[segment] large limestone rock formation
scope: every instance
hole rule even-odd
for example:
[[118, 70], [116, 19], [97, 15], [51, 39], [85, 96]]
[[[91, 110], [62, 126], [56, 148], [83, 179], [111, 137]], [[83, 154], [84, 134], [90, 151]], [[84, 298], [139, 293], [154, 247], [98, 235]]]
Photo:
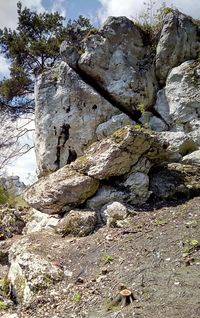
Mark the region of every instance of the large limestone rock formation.
[[[200, 93], [199, 89], [200, 85], [200, 65], [198, 60], [191, 60], [185, 62], [178, 66], [172, 69], [167, 78], [165, 88], [158, 92], [155, 108], [162, 118], [168, 123], [170, 130], [177, 131], [185, 133], [185, 137], [182, 136], [184, 140], [189, 139], [194, 143], [200, 145], [199, 136], [200, 138]], [[171, 139], [175, 138], [175, 134], [171, 133]]]
[[99, 31], [95, 34], [90, 35], [86, 38], [81, 56], [74, 53], [75, 49], [66, 42], [61, 47], [61, 52], [64, 56], [67, 63], [81, 74], [87, 78], [87, 80], [101, 92], [109, 99], [125, 111], [136, 115], [140, 105], [147, 107], [153, 103], [155, 93], [157, 84], [155, 77], [154, 68], [152, 61], [151, 47], [144, 44], [143, 33], [132, 21], [125, 17], [109, 17]]
[[173, 67], [178, 65], [185, 61], [195, 58], [197, 58], [200, 51], [200, 41], [199, 26], [193, 22], [192, 18], [185, 15], [177, 10], [170, 10], [170, 12], [164, 17], [162, 30], [156, 51], [156, 74], [161, 84], [163, 85], [169, 72]]
[[[86, 147], [97, 139], [97, 135], [96, 131], [98, 126], [111, 119], [112, 116], [121, 113], [118, 109], [114, 107], [101, 96], [91, 87], [84, 82], [65, 62], [63, 62], [53, 69], [45, 73], [38, 79], [36, 87], [36, 155], [39, 175], [41, 176], [45, 174], [56, 170], [76, 159], [76, 157], [81, 155]], [[101, 136], [98, 132], [98, 138]]]
[[157, 163], [163, 160], [169, 160], [171, 152], [167, 150], [168, 145], [164, 142], [156, 137], [156, 135], [145, 130], [141, 129], [137, 129], [132, 126], [127, 126], [118, 130], [109, 137], [95, 143], [86, 151], [85, 155], [80, 157], [74, 162], [47, 176], [43, 177], [25, 191], [24, 196], [30, 206], [42, 212], [50, 214], [55, 214], [63, 211], [63, 209], [69, 211], [70, 207], [74, 207], [78, 206], [94, 195], [98, 188], [99, 184], [99, 180], [107, 180], [112, 177], [120, 176], [130, 172], [124, 179], [123, 186], [129, 194], [129, 202], [134, 203], [140, 203], [147, 200], [149, 196], [148, 187], [148, 177], [146, 174], [149, 168], [148, 159], [153, 163]]

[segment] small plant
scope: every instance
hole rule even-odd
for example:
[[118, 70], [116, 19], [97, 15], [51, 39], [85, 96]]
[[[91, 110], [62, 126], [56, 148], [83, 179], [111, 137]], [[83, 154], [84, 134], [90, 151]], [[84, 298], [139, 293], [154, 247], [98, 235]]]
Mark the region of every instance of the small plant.
[[77, 303], [80, 302], [80, 301], [82, 297], [81, 293], [79, 291], [77, 292], [73, 295], [73, 300], [72, 298], [73, 302]]
[[107, 263], [111, 263], [112, 262], [114, 258], [110, 255], [104, 255], [103, 257], [102, 255], [101, 262], [104, 262], [106, 264]]
[[0, 301], [0, 310], [7, 310], [8, 308], [6, 304], [2, 301]]
[[145, 107], [144, 103], [142, 103], [138, 105], [138, 108], [141, 113], [144, 113], [145, 111]]

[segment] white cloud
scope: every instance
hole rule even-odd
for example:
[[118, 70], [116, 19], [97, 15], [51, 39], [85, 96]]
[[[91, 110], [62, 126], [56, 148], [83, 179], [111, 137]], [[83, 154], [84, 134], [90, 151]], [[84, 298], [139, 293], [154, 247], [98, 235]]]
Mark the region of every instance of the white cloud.
[[66, 0], [59, 0], [55, 1], [53, 0], [53, 2], [52, 6], [50, 10], [52, 11], [50, 12], [54, 12], [58, 11], [64, 18], [66, 15]]
[[[0, 28], [8, 27], [13, 28], [15, 28], [17, 23], [17, 4], [18, 0], [1, 0], [0, 3]], [[42, 0], [21, 0], [22, 5], [34, 10], [40, 12], [44, 11], [44, 7], [42, 5]]]
[[5, 59], [1, 54], [0, 57], [0, 80], [4, 77], [8, 77], [9, 75], [9, 63], [7, 59]]
[[[121, 0], [99, 0], [101, 7], [99, 14], [100, 19], [103, 23], [108, 16], [124, 16], [122, 15], [132, 18], [137, 18], [141, 11], [143, 11], [145, 7], [144, 4], [144, 0], [127, 0], [123, 2], [123, 5]], [[200, 18], [200, 1], [198, 0], [192, 0], [188, 1], [184, 0], [166, 0], [165, 3], [169, 6], [173, 6], [179, 9], [179, 10], [196, 18]], [[156, 1], [157, 5], [157, 8], [159, 8], [159, 5], [164, 1], [160, 0], [162, 1]], [[146, 1], [148, 4], [148, 0]]]

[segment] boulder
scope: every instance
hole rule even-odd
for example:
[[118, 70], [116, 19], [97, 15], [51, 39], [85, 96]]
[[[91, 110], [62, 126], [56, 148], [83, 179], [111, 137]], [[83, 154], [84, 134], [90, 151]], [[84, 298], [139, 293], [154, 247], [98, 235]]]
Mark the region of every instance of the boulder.
[[160, 133], [159, 138], [161, 138], [161, 140], [165, 140], [169, 145], [169, 148], [174, 157], [174, 160], [177, 156], [177, 159], [181, 159], [181, 157], [198, 149], [199, 147], [198, 143], [194, 141], [190, 134], [186, 134], [186, 133], [182, 131], [172, 132], [166, 131], [168, 132], [162, 132]]
[[128, 193], [126, 201], [127, 203], [135, 205], [142, 204], [147, 201], [151, 193], [150, 191], [149, 193], [149, 179], [148, 175], [142, 172], [132, 172], [134, 173], [129, 173], [123, 180], [122, 186], [125, 188], [125, 192], [129, 192]]
[[88, 145], [97, 140], [96, 130], [99, 125], [109, 120], [112, 116], [121, 113], [118, 109], [114, 107], [100, 95], [90, 86], [83, 81], [76, 72], [73, 71], [65, 62], [61, 62], [60, 64], [48, 71], [43, 73], [37, 80], [35, 92], [36, 104], [35, 118], [36, 126], [36, 141], [35, 146], [39, 177], [58, 169], [76, 159], [76, 157], [82, 155], [84, 150]]
[[174, 67], [180, 64], [185, 61], [195, 58], [197, 58], [200, 51], [200, 44], [199, 29], [198, 25], [194, 23], [192, 18], [176, 10], [171, 9], [169, 13], [164, 16], [162, 29], [156, 51], [156, 74], [160, 84], [164, 84], [167, 76], [170, 70]]
[[29, 220], [23, 230], [23, 234], [28, 234], [45, 230], [54, 230], [60, 219], [58, 216], [54, 216], [43, 213], [34, 209], [32, 209], [29, 216]]
[[132, 166], [136, 165], [139, 160], [143, 156], [152, 161], [161, 161], [168, 158], [167, 144], [158, 139], [156, 135], [144, 129], [138, 129], [133, 126], [126, 126], [123, 128], [118, 130], [110, 137], [106, 138], [101, 141], [94, 144], [86, 151], [85, 155], [79, 158], [74, 162], [70, 164], [74, 169], [97, 179], [107, 179], [114, 176], [119, 176], [129, 172]]
[[117, 225], [117, 221], [122, 220], [124, 220], [128, 215], [128, 210], [126, 206], [119, 202], [115, 201], [116, 202], [112, 202], [103, 207], [101, 211], [101, 216], [104, 222], [109, 227], [116, 227]]
[[86, 203], [86, 207], [89, 209], [95, 210], [99, 212], [101, 208], [107, 204], [112, 201], [120, 201], [122, 204], [126, 196], [124, 192], [123, 191], [118, 189], [115, 187], [108, 185], [101, 185], [98, 190], [96, 194], [92, 198], [88, 199]]
[[47, 176], [43, 177], [26, 189], [23, 195], [25, 200], [29, 203], [30, 206], [44, 213], [51, 214], [56, 214], [62, 211], [62, 210], [66, 205], [66, 209], [69, 210], [73, 207], [75, 207], [86, 201], [86, 199], [92, 196], [97, 190], [100, 182], [92, 178], [76, 171], [68, 165]]
[[25, 237], [18, 242], [13, 244], [9, 252], [9, 257], [10, 267], [8, 275], [8, 279], [12, 282], [13, 294], [15, 294], [16, 298], [19, 303], [30, 303], [34, 295], [40, 290], [47, 287], [56, 282], [60, 281], [63, 277], [63, 272], [60, 267], [57, 266], [48, 260], [48, 258], [37, 253], [34, 249], [34, 245], [28, 237]]
[[[76, 49], [65, 44], [61, 48], [61, 52], [65, 60], [71, 67], [76, 69], [78, 73], [84, 75], [86, 79], [111, 101], [126, 112], [131, 113], [136, 115], [141, 106], [145, 108], [153, 104], [154, 97], [157, 85], [152, 58], [152, 48], [144, 43], [144, 36], [142, 31], [132, 21], [125, 17], [109, 17], [99, 31], [89, 36], [85, 39], [81, 56], [77, 54]], [[75, 55], [71, 52], [76, 52]]]
[[183, 164], [187, 164], [196, 166], [200, 166], [200, 150], [196, 150], [198, 151], [195, 151], [183, 157], [182, 162]]
[[[200, 125], [200, 94], [199, 90], [200, 80], [200, 76], [198, 75], [200, 72], [200, 65], [198, 61], [191, 60], [185, 62], [178, 66], [172, 69], [167, 78], [165, 88], [160, 91], [157, 96], [157, 101], [154, 107], [161, 116], [166, 121], [170, 128], [177, 131], [180, 130], [187, 132], [197, 129], [195, 127]], [[194, 125], [189, 123], [195, 123]]]
[[94, 211], [82, 210], [71, 210], [67, 215], [63, 217], [56, 227], [56, 232], [65, 236], [69, 235], [81, 237], [86, 236], [93, 233], [97, 224], [97, 216], [95, 212]]
[[123, 113], [118, 115], [113, 116], [106, 122], [99, 125], [96, 130], [97, 138], [99, 140], [100, 140], [111, 135], [112, 134], [117, 130], [127, 125], [134, 125], [136, 124], [130, 117]]

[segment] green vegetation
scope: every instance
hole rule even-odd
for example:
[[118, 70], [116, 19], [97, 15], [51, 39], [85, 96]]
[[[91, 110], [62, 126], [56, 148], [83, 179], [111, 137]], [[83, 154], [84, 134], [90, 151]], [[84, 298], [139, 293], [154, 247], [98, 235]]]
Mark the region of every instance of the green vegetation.
[[106, 263], [104, 264], [110, 263], [114, 260], [113, 256], [109, 255], [105, 255], [101, 257], [101, 262]]
[[73, 296], [72, 301], [73, 299], [73, 302], [77, 303], [81, 301], [82, 296], [80, 292], [78, 290]]
[[11, 193], [10, 193], [1, 186], [0, 187], [0, 204], [8, 204], [9, 207], [14, 208], [18, 208], [22, 207], [23, 208], [28, 207], [28, 204], [19, 196], [15, 196]]
[[0, 310], [7, 310], [8, 308], [8, 306], [2, 301], [0, 301]]
[[17, 2], [18, 21], [17, 28], [13, 30], [6, 28], [0, 30], [0, 53], [11, 62], [10, 69], [10, 78], [2, 80], [0, 83], [0, 100], [1, 106], [10, 109], [11, 106], [15, 106], [15, 110], [19, 112], [28, 112], [34, 108], [34, 103], [30, 97], [34, 89], [34, 80], [36, 76], [54, 65], [60, 58], [59, 51], [60, 45], [64, 39], [71, 42], [79, 48], [83, 39], [92, 28], [92, 26], [88, 18], [81, 16], [76, 20], [72, 21], [70, 19], [65, 27], [64, 23], [64, 19], [58, 12], [52, 13], [39, 13], [32, 11], [26, 7], [22, 8], [21, 2]]

